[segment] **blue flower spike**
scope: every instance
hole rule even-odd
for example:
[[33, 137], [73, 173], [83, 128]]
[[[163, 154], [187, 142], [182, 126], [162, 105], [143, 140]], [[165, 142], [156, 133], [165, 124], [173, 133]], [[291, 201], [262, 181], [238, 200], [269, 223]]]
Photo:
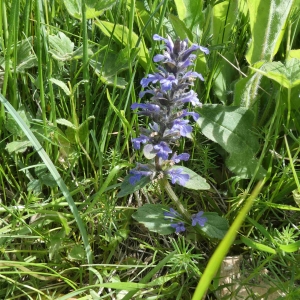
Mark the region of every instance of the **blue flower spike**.
[[[141, 116], [145, 116], [153, 120], [148, 123], [148, 128], [140, 128], [141, 135], [132, 139], [134, 149], [139, 150], [143, 147], [145, 156], [150, 159], [152, 167], [147, 169], [140, 164], [129, 173], [133, 175], [129, 179], [130, 184], [134, 185], [144, 176], [148, 176], [153, 180], [157, 174], [161, 174], [170, 180], [174, 184], [185, 185], [189, 179], [189, 175], [183, 173], [181, 169], [172, 168], [173, 165], [178, 163], [182, 160], [188, 161], [189, 156], [186, 152], [178, 155], [173, 153], [173, 146], [178, 144], [178, 140], [182, 137], [190, 137], [192, 132], [192, 127], [187, 118], [192, 117], [196, 122], [200, 115], [193, 111], [188, 111], [184, 106], [189, 103], [194, 107], [201, 107], [201, 104], [196, 93], [191, 88], [197, 78], [204, 81], [203, 76], [191, 69], [197, 56], [196, 53], [199, 50], [208, 55], [210, 50], [194, 43], [188, 48], [188, 39], [181, 40], [177, 38], [174, 42], [170, 37], [164, 38], [155, 33], [153, 39], [156, 41], [161, 41], [165, 43], [165, 51], [161, 54], [155, 55], [153, 59], [155, 63], [158, 63], [157, 72], [142, 79], [140, 83], [145, 90], [139, 93], [139, 98], [150, 95], [150, 101], [146, 103], [134, 103], [130, 106], [132, 110], [138, 110], [136, 113]], [[175, 229], [183, 231], [183, 224]]]

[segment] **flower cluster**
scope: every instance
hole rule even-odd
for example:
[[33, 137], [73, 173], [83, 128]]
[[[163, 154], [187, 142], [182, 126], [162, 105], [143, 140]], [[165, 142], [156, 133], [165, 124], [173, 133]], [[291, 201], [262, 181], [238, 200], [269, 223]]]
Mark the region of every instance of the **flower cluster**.
[[194, 106], [202, 106], [195, 92], [190, 89], [196, 78], [203, 80], [202, 75], [188, 69], [195, 64], [193, 62], [197, 56], [193, 52], [200, 50], [207, 54], [210, 52], [207, 48], [194, 44], [188, 48], [188, 39], [182, 41], [178, 39], [173, 43], [170, 37], [166, 39], [156, 34], [152, 37], [156, 41], [164, 41], [166, 45], [166, 51], [162, 54], [155, 55], [153, 61], [161, 64], [157, 67], [158, 72], [154, 74], [150, 74], [145, 78], [140, 81], [143, 88], [148, 88], [140, 93], [140, 99], [146, 94], [151, 94], [151, 102], [147, 103], [135, 103], [130, 107], [134, 110], [139, 108], [138, 115], [149, 117], [153, 121], [149, 124], [149, 128], [140, 128], [141, 135], [139, 137], [132, 139], [134, 149], [141, 149], [141, 144], [144, 144], [143, 151], [144, 155], [147, 159], [151, 160], [151, 164], [142, 164], [138, 163], [134, 169], [130, 171], [131, 176], [129, 182], [133, 185], [143, 177], [148, 176], [153, 179], [160, 174], [170, 179], [173, 184], [177, 183], [184, 186], [189, 179], [189, 175], [184, 173], [182, 168], [172, 167], [181, 161], [186, 161], [190, 158], [188, 153], [182, 153], [178, 155], [171, 150], [172, 145], [176, 145], [181, 137], [190, 137], [192, 130], [189, 120], [184, 118], [190, 116], [196, 121], [199, 117], [198, 113], [189, 111], [183, 108], [186, 103], [190, 103]]
[[[171, 207], [169, 212], [164, 212], [164, 216], [169, 219], [171, 219], [172, 222], [170, 226], [174, 228], [177, 233], [185, 231], [185, 228], [184, 223], [182, 220], [182, 216], [176, 211], [172, 208]], [[203, 211], [199, 211], [197, 214], [193, 214], [191, 217], [192, 221], [192, 226], [196, 226], [197, 224], [203, 227], [207, 221], [207, 218], [202, 216], [204, 212]]]

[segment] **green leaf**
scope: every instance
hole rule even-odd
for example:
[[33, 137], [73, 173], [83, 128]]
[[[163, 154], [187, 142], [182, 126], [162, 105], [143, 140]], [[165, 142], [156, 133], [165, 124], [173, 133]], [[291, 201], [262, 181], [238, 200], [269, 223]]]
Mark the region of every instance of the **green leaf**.
[[267, 252], [272, 254], [276, 254], [276, 251], [272, 248], [263, 244], [256, 242], [246, 237], [241, 237], [241, 241], [245, 244], [253, 249], [259, 250], [260, 251]]
[[58, 119], [55, 121], [59, 124], [66, 126], [75, 130], [78, 128], [71, 122], [65, 119], [61, 118], [62, 119]]
[[105, 35], [109, 37], [113, 36], [114, 40], [120, 43], [124, 46], [130, 49], [134, 49], [138, 46], [139, 48], [138, 56], [141, 64], [146, 70], [149, 57], [148, 50], [145, 44], [143, 39], [139, 46], [137, 44], [138, 40], [138, 35], [133, 32], [130, 32], [128, 28], [126, 26], [118, 24], [111, 23], [106, 21], [100, 21], [98, 20], [94, 22], [101, 30]]
[[35, 180], [30, 180], [28, 184], [27, 185], [27, 191], [32, 192], [34, 194], [38, 196], [41, 193], [42, 189], [42, 184], [39, 179], [33, 179]]
[[75, 260], [83, 261], [85, 257], [85, 253], [84, 248], [80, 245], [75, 245], [75, 247], [74, 245], [68, 255], [68, 259], [70, 259], [72, 261], [77, 261]]
[[47, 166], [39, 166], [35, 168], [35, 173], [36, 175], [39, 179], [41, 184], [52, 187], [56, 187], [57, 185], [56, 181], [55, 180], [52, 175], [52, 173], [51, 175], [46, 167]]
[[282, 250], [282, 251], [290, 253], [298, 251], [300, 247], [300, 241], [298, 241], [287, 245], [279, 244], [276, 245]]
[[140, 223], [144, 224], [144, 226], [148, 228], [148, 230], [164, 235], [174, 233], [175, 229], [170, 226], [170, 220], [166, 219], [165, 218], [163, 212], [168, 211], [168, 207], [160, 204], [146, 204], [138, 208], [136, 212], [131, 216]]
[[118, 198], [123, 197], [130, 194], [133, 194], [134, 192], [139, 190], [151, 182], [151, 181], [150, 177], [143, 177], [133, 185], [129, 183], [129, 179], [132, 175], [130, 174], [125, 177], [123, 182], [120, 188], [120, 192], [117, 195]]
[[[183, 23], [185, 27], [189, 29], [189, 33], [193, 31], [195, 27], [199, 26], [201, 28], [203, 25], [203, 18], [204, 20], [202, 9], [203, 11], [203, 0], [174, 0], [177, 9], [178, 17]], [[183, 39], [185, 37], [179, 36]]]
[[63, 238], [65, 237], [65, 231], [63, 230], [58, 231], [60, 232], [55, 233], [50, 236], [49, 254], [49, 258], [51, 261], [54, 257], [54, 260], [57, 256], [59, 259], [59, 251], [61, 247], [63, 242]]
[[79, 125], [79, 127], [77, 131], [78, 137], [81, 143], [83, 144], [87, 139], [89, 135], [89, 121], [96, 118], [93, 116], [89, 116], [83, 123]]
[[181, 169], [184, 171], [181, 173], [186, 174], [188, 174], [190, 177], [186, 184], [183, 186], [189, 189], [198, 190], [206, 190], [210, 189], [210, 187], [208, 183], [206, 181], [206, 179], [205, 179], [193, 171], [188, 168], [181, 166], [173, 166], [172, 169]]
[[58, 80], [54, 78], [50, 78], [49, 80], [53, 83], [58, 86], [64, 91], [67, 96], [69, 96], [71, 93], [67, 85], [62, 81]]
[[48, 52], [52, 54], [53, 58], [59, 61], [64, 61], [71, 60], [73, 55], [74, 43], [62, 32], [57, 32], [59, 33], [55, 36], [50, 35], [48, 38], [49, 38], [49, 46], [50, 48]]
[[[95, 18], [103, 14], [104, 11], [112, 7], [116, 2], [115, 0], [85, 0], [86, 8], [86, 18], [88, 19]], [[82, 1], [80, 0], [65, 0], [63, 1], [68, 12], [72, 17], [76, 18], [81, 20], [82, 16]]]
[[250, 20], [251, 36], [249, 49], [246, 55], [246, 58], [250, 65], [262, 60], [271, 61], [277, 52], [283, 37], [284, 31], [287, 25], [288, 18], [293, 2], [294, 1], [270, 0], [247, 0], [249, 12]]
[[53, 163], [43, 148], [30, 129], [14, 108], [0, 92], [0, 102], [3, 103], [8, 112], [12, 115], [15, 120], [19, 125], [26, 135], [31, 142], [36, 151], [47, 167], [52, 175], [67, 201], [71, 211], [75, 219], [81, 234], [81, 238], [84, 244], [88, 264], [92, 264], [92, 253], [88, 238], [87, 232], [84, 225], [77, 208], [70, 193], [69, 192], [67, 187], [57, 170]]
[[28, 140], [24, 140], [26, 141], [16, 141], [8, 143], [5, 148], [9, 153], [22, 153], [26, 151], [28, 147], [32, 147], [32, 143]]
[[[250, 178], [255, 172], [258, 163], [254, 156], [259, 149], [259, 145], [257, 139], [251, 132], [253, 118], [254, 118], [252, 111], [248, 109], [240, 107], [228, 107], [221, 105], [209, 105], [203, 105], [202, 110], [199, 110], [201, 116], [197, 121], [204, 135], [211, 140], [217, 143], [228, 152], [229, 152], [230, 156], [227, 162], [227, 165], [229, 169], [242, 178]], [[259, 170], [259, 176], [263, 175], [265, 171], [261, 167]]]
[[193, 35], [191, 31], [187, 28], [185, 23], [176, 16], [175, 16], [171, 14], [169, 15], [169, 19], [175, 32], [176, 32], [176, 36], [177, 36], [181, 39], [185, 39], [187, 36], [190, 41], [194, 40], [193, 39]]
[[202, 216], [207, 218], [207, 221], [203, 227], [200, 226], [201, 230], [208, 236], [212, 238], [222, 239], [225, 235], [229, 228], [228, 221], [224, 218], [219, 216], [217, 213], [213, 212], [204, 212]]
[[[220, 1], [215, 5], [214, 5], [212, 10], [213, 16], [211, 24], [212, 36], [212, 45], [227, 44], [231, 44], [232, 34], [236, 21], [238, 10], [238, 1]], [[233, 81], [236, 77], [238, 73], [236, 69], [232, 67], [230, 63], [235, 64], [235, 51], [234, 47], [228, 47], [222, 53], [225, 59], [221, 58], [217, 65], [217, 69], [215, 70], [216, 76], [214, 80], [214, 91], [217, 96], [222, 102], [222, 103], [226, 103], [228, 98], [228, 93], [231, 89], [231, 85]]]
[[283, 86], [287, 88], [292, 88], [300, 84], [300, 60], [297, 58], [292, 58], [286, 62], [286, 65], [278, 61], [276, 61], [264, 64], [260, 69], [252, 68], [253, 69], [259, 73], [277, 82], [282, 86]]
[[17, 72], [21, 72], [28, 68], [31, 68], [37, 65], [37, 59], [35, 54], [33, 54], [33, 48], [34, 38], [32, 37], [26, 38], [28, 39], [22, 40], [19, 44], [18, 42], [17, 51]]
[[118, 54], [109, 53], [105, 56], [105, 60], [103, 63], [99, 61], [102, 56], [99, 56], [98, 61], [90, 60], [90, 66], [94, 69], [96, 74], [99, 75], [102, 82], [108, 85], [115, 86], [121, 88], [125, 88], [127, 82], [122, 78], [115, 76], [119, 73], [129, 68], [130, 65], [134, 63], [134, 60], [138, 52], [137, 48], [131, 49], [130, 54], [127, 48], [121, 50]]
[[[21, 138], [24, 137], [25, 137], [25, 135], [23, 131], [13, 117], [9, 114], [7, 117], [5, 125], [6, 129], [12, 134]], [[29, 128], [30, 126], [30, 124], [29, 117], [26, 112], [23, 108], [20, 108], [18, 111], [19, 116], [25, 123]]]

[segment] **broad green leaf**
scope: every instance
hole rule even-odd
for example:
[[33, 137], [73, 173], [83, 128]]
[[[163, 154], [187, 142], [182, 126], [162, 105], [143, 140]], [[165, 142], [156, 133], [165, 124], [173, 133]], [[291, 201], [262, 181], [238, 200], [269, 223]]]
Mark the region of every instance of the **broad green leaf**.
[[71, 128], [75, 130], [78, 128], [71, 122], [65, 119], [57, 119], [56, 121], [57, 123]]
[[285, 1], [279, 0], [247, 0], [249, 12], [250, 20], [251, 36], [249, 49], [246, 55], [247, 62], [252, 65], [260, 60], [271, 61], [277, 52], [283, 37], [284, 30], [287, 26], [287, 20], [294, 1], [292, 0]]
[[[136, 48], [130, 50], [129, 52], [126, 48], [121, 50], [118, 54], [112, 53], [108, 53], [105, 57], [99, 56], [98, 61], [94, 60], [90, 60], [90, 64], [95, 71], [96, 74], [99, 75], [102, 82], [108, 85], [115, 86], [121, 88], [125, 88], [127, 82], [123, 78], [117, 77], [116, 78], [117, 74], [129, 68], [129, 66], [133, 64], [138, 51]], [[103, 62], [99, 61], [103, 59]]]
[[[199, 111], [201, 116], [197, 121], [197, 123], [200, 127], [204, 135], [211, 140], [217, 143], [228, 152], [233, 157], [229, 157], [228, 162], [228, 166], [230, 170], [235, 171], [237, 175], [243, 178], [247, 178], [252, 176], [257, 165], [257, 161], [254, 157], [259, 148], [257, 138], [253, 135], [251, 131], [253, 119], [253, 114], [249, 109], [238, 107], [228, 107], [221, 105], [203, 105], [202, 109]], [[261, 171], [263, 174], [263, 170], [259, 170]]]
[[32, 143], [28, 140], [24, 140], [26, 141], [16, 141], [8, 143], [5, 148], [9, 153], [22, 153], [26, 151], [28, 147], [31, 147], [32, 145]]
[[97, 25], [106, 36], [111, 37], [111, 35], [114, 39], [114, 40], [120, 43], [131, 50], [132, 49], [138, 47], [139, 50], [138, 55], [140, 62], [145, 69], [147, 68], [147, 61], [149, 60], [149, 56], [148, 51], [143, 39], [139, 46], [138, 44], [137, 46], [138, 39], [138, 35], [133, 32], [130, 33], [128, 28], [126, 26], [118, 24], [110, 23], [111, 22], [97, 20], [96, 22], [95, 20], [95, 25]]
[[87, 139], [89, 135], [89, 124], [90, 120], [94, 119], [96, 117], [92, 116], [89, 116], [83, 123], [79, 125], [79, 127], [77, 131], [78, 137], [81, 143], [83, 144]]
[[39, 179], [33, 179], [35, 180], [30, 180], [27, 185], [27, 191], [32, 193], [38, 196], [41, 193], [42, 189], [42, 184]]
[[270, 62], [265, 64], [259, 69], [253, 68], [254, 70], [263, 75], [277, 82], [282, 86], [286, 87], [287, 88], [292, 88], [300, 84], [300, 59], [296, 58], [293, 58], [289, 60], [288, 59], [285, 65], [282, 63], [278, 61]]
[[254, 241], [249, 238], [245, 237], [241, 237], [241, 241], [245, 244], [253, 249], [259, 250], [260, 251], [267, 252], [272, 254], [276, 254], [276, 251], [272, 248], [263, 244], [259, 243]]
[[49, 38], [49, 47], [50, 47], [49, 51], [56, 60], [61, 61], [66, 61], [72, 59], [73, 54], [74, 44], [63, 32], [57, 32], [59, 33], [55, 36], [50, 35]]
[[69, 96], [71, 93], [68, 87], [64, 82], [54, 78], [50, 78], [49, 80], [53, 83], [58, 86], [64, 91], [67, 96]]
[[175, 4], [177, 9], [178, 17], [185, 25], [189, 30], [189, 31], [193, 31], [199, 29], [196, 27], [199, 27], [201, 31], [204, 24], [203, 23], [203, 18], [204, 18], [202, 10], [203, 10], [203, 0], [175, 0]]
[[[86, 18], [88, 19], [95, 18], [103, 14], [104, 11], [112, 7], [116, 2], [115, 0], [85, 0], [86, 8]], [[81, 20], [82, 16], [82, 1], [80, 0], [63, 0], [63, 1], [68, 12], [72, 17], [76, 18]]]
[[[12, 134], [21, 138], [25, 136], [24, 132], [23, 131], [18, 124], [14, 118], [9, 114], [7, 117], [5, 124], [6, 129]], [[18, 111], [19, 116], [20, 116], [27, 126], [30, 127], [30, 117], [26, 112], [22, 106]]]
[[294, 58], [296, 58], [300, 60], [300, 49], [296, 49], [298, 50], [290, 50], [288, 53], [288, 58], [287, 58], [288, 60]]
[[[229, 169], [230, 170], [235, 174], [236, 174], [241, 178], [251, 178], [253, 174], [255, 174], [257, 167], [258, 161], [254, 156], [253, 152], [248, 149], [247, 148], [244, 152], [240, 152], [234, 153], [231, 154], [226, 161], [226, 164]], [[259, 166], [257, 172], [257, 176], [258, 178], [262, 178], [265, 176], [266, 172], [261, 166]]]
[[22, 40], [19, 44], [18, 42], [17, 51], [17, 72], [21, 72], [28, 68], [31, 68], [37, 65], [37, 60], [36, 56], [33, 52], [33, 46], [34, 40], [32, 37], [26, 38], [28, 39]]
[[132, 175], [131, 176], [130, 174], [125, 177], [123, 182], [121, 186], [120, 192], [117, 195], [118, 198], [123, 197], [130, 194], [133, 194], [134, 192], [139, 190], [145, 186], [151, 181], [150, 177], [143, 177], [137, 182], [133, 185], [129, 183], [129, 179]]
[[37, 166], [35, 169], [35, 173], [36, 175], [39, 179], [41, 183], [41, 184], [45, 184], [46, 186], [55, 187], [57, 186], [57, 184], [55, 180], [51, 174], [48, 170], [46, 166]]
[[[208, 183], [207, 183], [205, 179], [193, 171], [188, 168], [181, 166], [173, 166], [172, 169], [181, 169], [184, 171], [181, 173], [186, 174], [188, 174], [190, 177], [186, 184], [185, 183], [184, 187], [195, 190], [206, 190], [210, 189], [210, 187]], [[178, 181], [177, 183], [179, 184]]]
[[85, 252], [83, 247], [80, 245], [75, 245], [75, 247], [74, 245], [68, 255], [68, 259], [70, 259], [72, 261], [77, 261], [75, 260], [83, 261], [85, 256]]
[[180, 39], [184, 39], [187, 38], [191, 41], [193, 41], [193, 35], [191, 31], [187, 28], [185, 23], [176, 16], [175, 16], [171, 14], [169, 15], [169, 19], [175, 32], [176, 32], [176, 37], [177, 35]]
[[168, 211], [168, 207], [160, 204], [146, 204], [138, 208], [136, 212], [131, 216], [140, 223], [141, 223], [151, 231], [156, 232], [163, 235], [174, 233], [175, 229], [170, 226], [170, 220], [166, 219], [165, 218], [163, 212]]
[[[248, 108], [251, 108], [257, 103], [262, 91], [271, 89], [269, 80], [266, 81], [262, 75], [256, 72], [252, 72], [254, 73], [248, 75], [248, 76], [237, 81], [235, 85], [234, 96], [234, 105], [240, 106]], [[262, 66], [263, 62], [257, 62], [253, 67], [259, 68]]]
[[52, 260], [59, 256], [59, 251], [61, 247], [63, 242], [63, 238], [65, 237], [65, 232], [64, 230], [60, 230], [60, 231], [50, 235], [49, 253], [49, 259]]
[[205, 212], [202, 216], [207, 218], [207, 221], [203, 227], [200, 227], [203, 232], [205, 232], [205, 234], [211, 238], [213, 238], [222, 239], [225, 235], [229, 228], [228, 221], [224, 218], [219, 216], [217, 213], [213, 212]]

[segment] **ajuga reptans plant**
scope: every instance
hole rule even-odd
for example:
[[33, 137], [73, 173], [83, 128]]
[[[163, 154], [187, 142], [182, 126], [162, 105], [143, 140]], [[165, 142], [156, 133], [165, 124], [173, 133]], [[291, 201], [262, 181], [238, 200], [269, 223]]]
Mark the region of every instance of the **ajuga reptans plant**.
[[[199, 114], [194, 111], [189, 111], [186, 107], [189, 102], [194, 107], [202, 107], [196, 93], [191, 88], [197, 78], [204, 81], [203, 75], [191, 70], [197, 55], [195, 53], [198, 49], [206, 54], [210, 53], [207, 48], [194, 44], [189, 48], [187, 39], [182, 40], [178, 39], [174, 42], [169, 38], [164, 38], [156, 34], [152, 37], [156, 41], [164, 41], [166, 48], [163, 54], [159, 54], [154, 57], [154, 62], [159, 63], [156, 74], [150, 74], [145, 78], [141, 80], [141, 86], [146, 89], [139, 94], [140, 98], [147, 94], [151, 94], [151, 101], [147, 103], [135, 103], [130, 107], [134, 110], [139, 109], [137, 114], [141, 116], [146, 116], [150, 119], [149, 128], [140, 128], [141, 135], [139, 137], [132, 139], [134, 149], [140, 150], [143, 143], [143, 153], [146, 158], [149, 159], [149, 163], [145, 164], [137, 163], [135, 168], [130, 171], [129, 184], [134, 185], [144, 177], [148, 177], [152, 179], [156, 178], [160, 180], [164, 180], [166, 186], [170, 187], [166, 180], [167, 178], [174, 184], [176, 183], [182, 186], [186, 186], [191, 177], [181, 166], [174, 166], [181, 161], [187, 161], [191, 156], [187, 153], [178, 153], [173, 150], [179, 143], [179, 139], [183, 137], [190, 137], [192, 130], [190, 123], [190, 117], [195, 121], [199, 118]], [[165, 212], [165, 217], [177, 222], [171, 225], [178, 232], [185, 230], [183, 216], [185, 220], [189, 219], [194, 227], [197, 223], [201, 226], [205, 225], [206, 217], [201, 217], [203, 211], [191, 216], [176, 199], [175, 203], [181, 214], [177, 213], [173, 208], [169, 212]], [[173, 200], [175, 194], [171, 190], [171, 195], [169, 194]]]

